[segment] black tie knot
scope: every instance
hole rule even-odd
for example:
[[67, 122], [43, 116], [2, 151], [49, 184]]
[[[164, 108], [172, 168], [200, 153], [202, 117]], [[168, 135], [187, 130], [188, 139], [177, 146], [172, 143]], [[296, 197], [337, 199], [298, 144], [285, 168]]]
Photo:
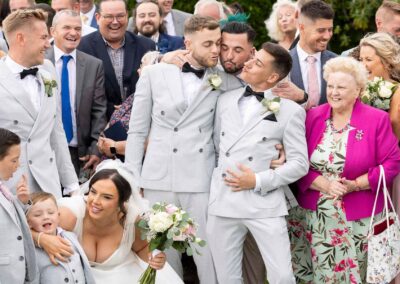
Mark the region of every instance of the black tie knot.
[[191, 66], [187, 61], [182, 67], [182, 72], [187, 73], [191, 72], [195, 74], [198, 78], [202, 78], [204, 76], [205, 70], [203, 69], [196, 69]]
[[252, 90], [250, 86], [247, 86], [243, 95], [245, 97], [251, 96], [255, 96], [258, 101], [261, 102], [264, 98], [264, 92], [256, 92]]
[[32, 68], [30, 69], [24, 69], [24, 70], [20, 72], [20, 76], [22, 80], [23, 79], [27, 76], [30, 75], [36, 76], [37, 72], [38, 72], [38, 68]]

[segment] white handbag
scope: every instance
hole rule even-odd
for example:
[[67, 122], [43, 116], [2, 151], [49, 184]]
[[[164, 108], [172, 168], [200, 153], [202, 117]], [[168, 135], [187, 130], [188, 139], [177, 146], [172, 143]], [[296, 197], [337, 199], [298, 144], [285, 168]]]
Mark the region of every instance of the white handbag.
[[[389, 283], [400, 271], [400, 225], [396, 212], [389, 212], [388, 200], [392, 209], [394, 207], [387, 189], [384, 169], [382, 165], [380, 165], [380, 176], [371, 218], [368, 236], [368, 253], [367, 276], [367, 283]], [[381, 185], [381, 183], [384, 196], [384, 208], [383, 214], [385, 217], [378, 221], [373, 223], [377, 201]]]

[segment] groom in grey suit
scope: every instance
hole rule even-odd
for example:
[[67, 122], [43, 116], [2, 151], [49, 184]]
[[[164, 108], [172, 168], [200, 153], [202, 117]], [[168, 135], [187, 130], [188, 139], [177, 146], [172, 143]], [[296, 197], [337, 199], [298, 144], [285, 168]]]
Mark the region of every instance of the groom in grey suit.
[[[240, 85], [236, 78], [232, 78], [215, 68], [218, 62], [221, 33], [218, 22], [209, 17], [193, 16], [185, 22], [185, 40], [186, 47], [189, 51], [189, 63], [185, 64], [182, 71], [176, 66], [163, 63], [146, 67], [142, 71], [136, 90], [130, 122], [125, 160], [139, 184], [144, 190], [144, 195], [151, 203], [160, 202], [173, 203], [187, 211], [199, 225], [198, 234], [199, 238], [205, 238], [205, 231], [210, 182], [211, 174], [215, 164], [214, 146], [212, 142], [212, 134], [216, 101], [222, 90], [226, 89], [226, 85]], [[194, 258], [201, 283], [208, 284], [217, 283], [212, 259], [208, 246], [200, 249], [201, 255], [194, 254]], [[182, 275], [182, 268], [179, 255], [174, 251], [167, 253], [168, 261], [178, 273]], [[144, 145], [148, 137], [148, 146], [144, 157]]]
[[16, 133], [21, 139], [21, 166], [12, 179], [8, 184], [13, 189], [23, 173], [27, 175], [29, 187], [32, 192], [39, 191], [52, 192], [57, 198], [61, 198], [61, 183], [69, 193], [79, 189], [77, 177], [70, 159], [67, 143], [58, 108], [56, 76], [54, 68], [49, 61], [44, 61], [45, 51], [49, 46], [48, 35], [45, 15], [38, 10], [19, 10], [10, 14], [3, 22], [3, 30], [10, 47], [8, 55], [0, 61], [0, 127], [8, 129]]
[[[215, 264], [219, 283], [243, 283], [242, 274], [242, 265], [243, 243], [249, 230], [256, 241], [267, 269], [268, 282], [272, 284], [284, 284], [295, 283], [291, 262], [290, 246], [285, 217], [288, 211], [284, 192], [289, 190], [287, 185], [297, 180], [306, 174], [308, 169], [307, 149], [305, 135], [305, 110], [292, 100], [280, 99], [272, 94], [271, 90], [279, 80], [287, 76], [292, 62], [288, 52], [277, 44], [265, 43], [260, 51], [256, 53], [255, 57], [246, 63], [241, 74], [243, 81], [247, 83], [247, 87], [224, 93], [219, 99], [216, 112], [214, 138], [218, 156], [218, 166], [214, 170], [212, 178], [208, 213], [207, 235]], [[275, 145], [279, 143], [283, 144], [286, 152], [286, 164], [276, 169], [270, 169], [270, 161], [279, 157]]]

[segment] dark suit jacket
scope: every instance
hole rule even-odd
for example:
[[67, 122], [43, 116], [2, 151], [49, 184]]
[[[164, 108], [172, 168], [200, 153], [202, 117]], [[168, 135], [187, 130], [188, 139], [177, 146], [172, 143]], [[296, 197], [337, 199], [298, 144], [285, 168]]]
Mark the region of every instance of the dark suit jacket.
[[[110, 117], [114, 110], [114, 105], [120, 105], [122, 102], [120, 89], [118, 83], [111, 60], [108, 54], [105, 42], [99, 31], [90, 34], [82, 38], [80, 43], [78, 49], [103, 61], [105, 76], [105, 88], [107, 100], [107, 121]], [[126, 94], [129, 95], [134, 93], [136, 84], [138, 77], [137, 69], [140, 67], [142, 55], [151, 50], [155, 50], [155, 43], [150, 39], [138, 36], [128, 31], [125, 34], [123, 77], [123, 87], [126, 88]]]
[[96, 9], [95, 13], [92, 18], [92, 20], [90, 24], [91, 27], [98, 29], [98, 26], [95, 14], [98, 12], [97, 6]]
[[[290, 80], [298, 87], [303, 90], [304, 90], [304, 83], [303, 83], [301, 71], [299, 59], [297, 51], [297, 48], [294, 48], [290, 50], [290, 54], [292, 58], [293, 62], [292, 68], [290, 72]], [[326, 51], [321, 52], [321, 65], [322, 63], [321, 70], [321, 94], [319, 104], [320, 105], [327, 102], [326, 95], [326, 81], [324, 80], [322, 75], [323, 71], [323, 67], [326, 62], [330, 59], [338, 56], [336, 54], [328, 50], [324, 50]]]
[[[98, 149], [96, 145], [100, 134], [104, 129], [107, 123], [106, 116], [106, 109], [107, 103], [105, 95], [104, 80], [104, 71], [102, 61], [94, 57], [77, 50], [76, 77], [76, 95], [75, 104], [77, 128], [78, 148], [78, 153], [80, 157], [90, 154], [99, 155]], [[55, 63], [54, 50], [53, 46], [46, 51], [46, 58]], [[61, 78], [57, 79], [61, 82]]]
[[160, 33], [157, 45], [157, 47], [161, 54], [162, 54], [179, 49], [184, 49], [184, 42], [182, 37], [176, 36], [171, 36], [167, 34], [163, 33]]

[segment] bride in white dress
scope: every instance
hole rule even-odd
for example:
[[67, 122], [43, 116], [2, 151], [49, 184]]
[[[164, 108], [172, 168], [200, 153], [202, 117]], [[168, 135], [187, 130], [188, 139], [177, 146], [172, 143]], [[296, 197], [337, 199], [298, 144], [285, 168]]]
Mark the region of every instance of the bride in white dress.
[[138, 283], [139, 278], [149, 264], [157, 270], [156, 284], [179, 284], [183, 282], [171, 267], [165, 261], [165, 254], [161, 253], [149, 259], [149, 255], [147, 242], [140, 239], [140, 233], [135, 229], [135, 225], [141, 213], [147, 209], [147, 203], [134, 188], [130, 174], [122, 168], [122, 163], [110, 160], [102, 163], [98, 168], [95, 174], [89, 182], [89, 193], [87, 197], [81, 195], [59, 200], [61, 227], [76, 234], [91, 264], [94, 277], [98, 284], [107, 284], [111, 283], [126, 284]]

